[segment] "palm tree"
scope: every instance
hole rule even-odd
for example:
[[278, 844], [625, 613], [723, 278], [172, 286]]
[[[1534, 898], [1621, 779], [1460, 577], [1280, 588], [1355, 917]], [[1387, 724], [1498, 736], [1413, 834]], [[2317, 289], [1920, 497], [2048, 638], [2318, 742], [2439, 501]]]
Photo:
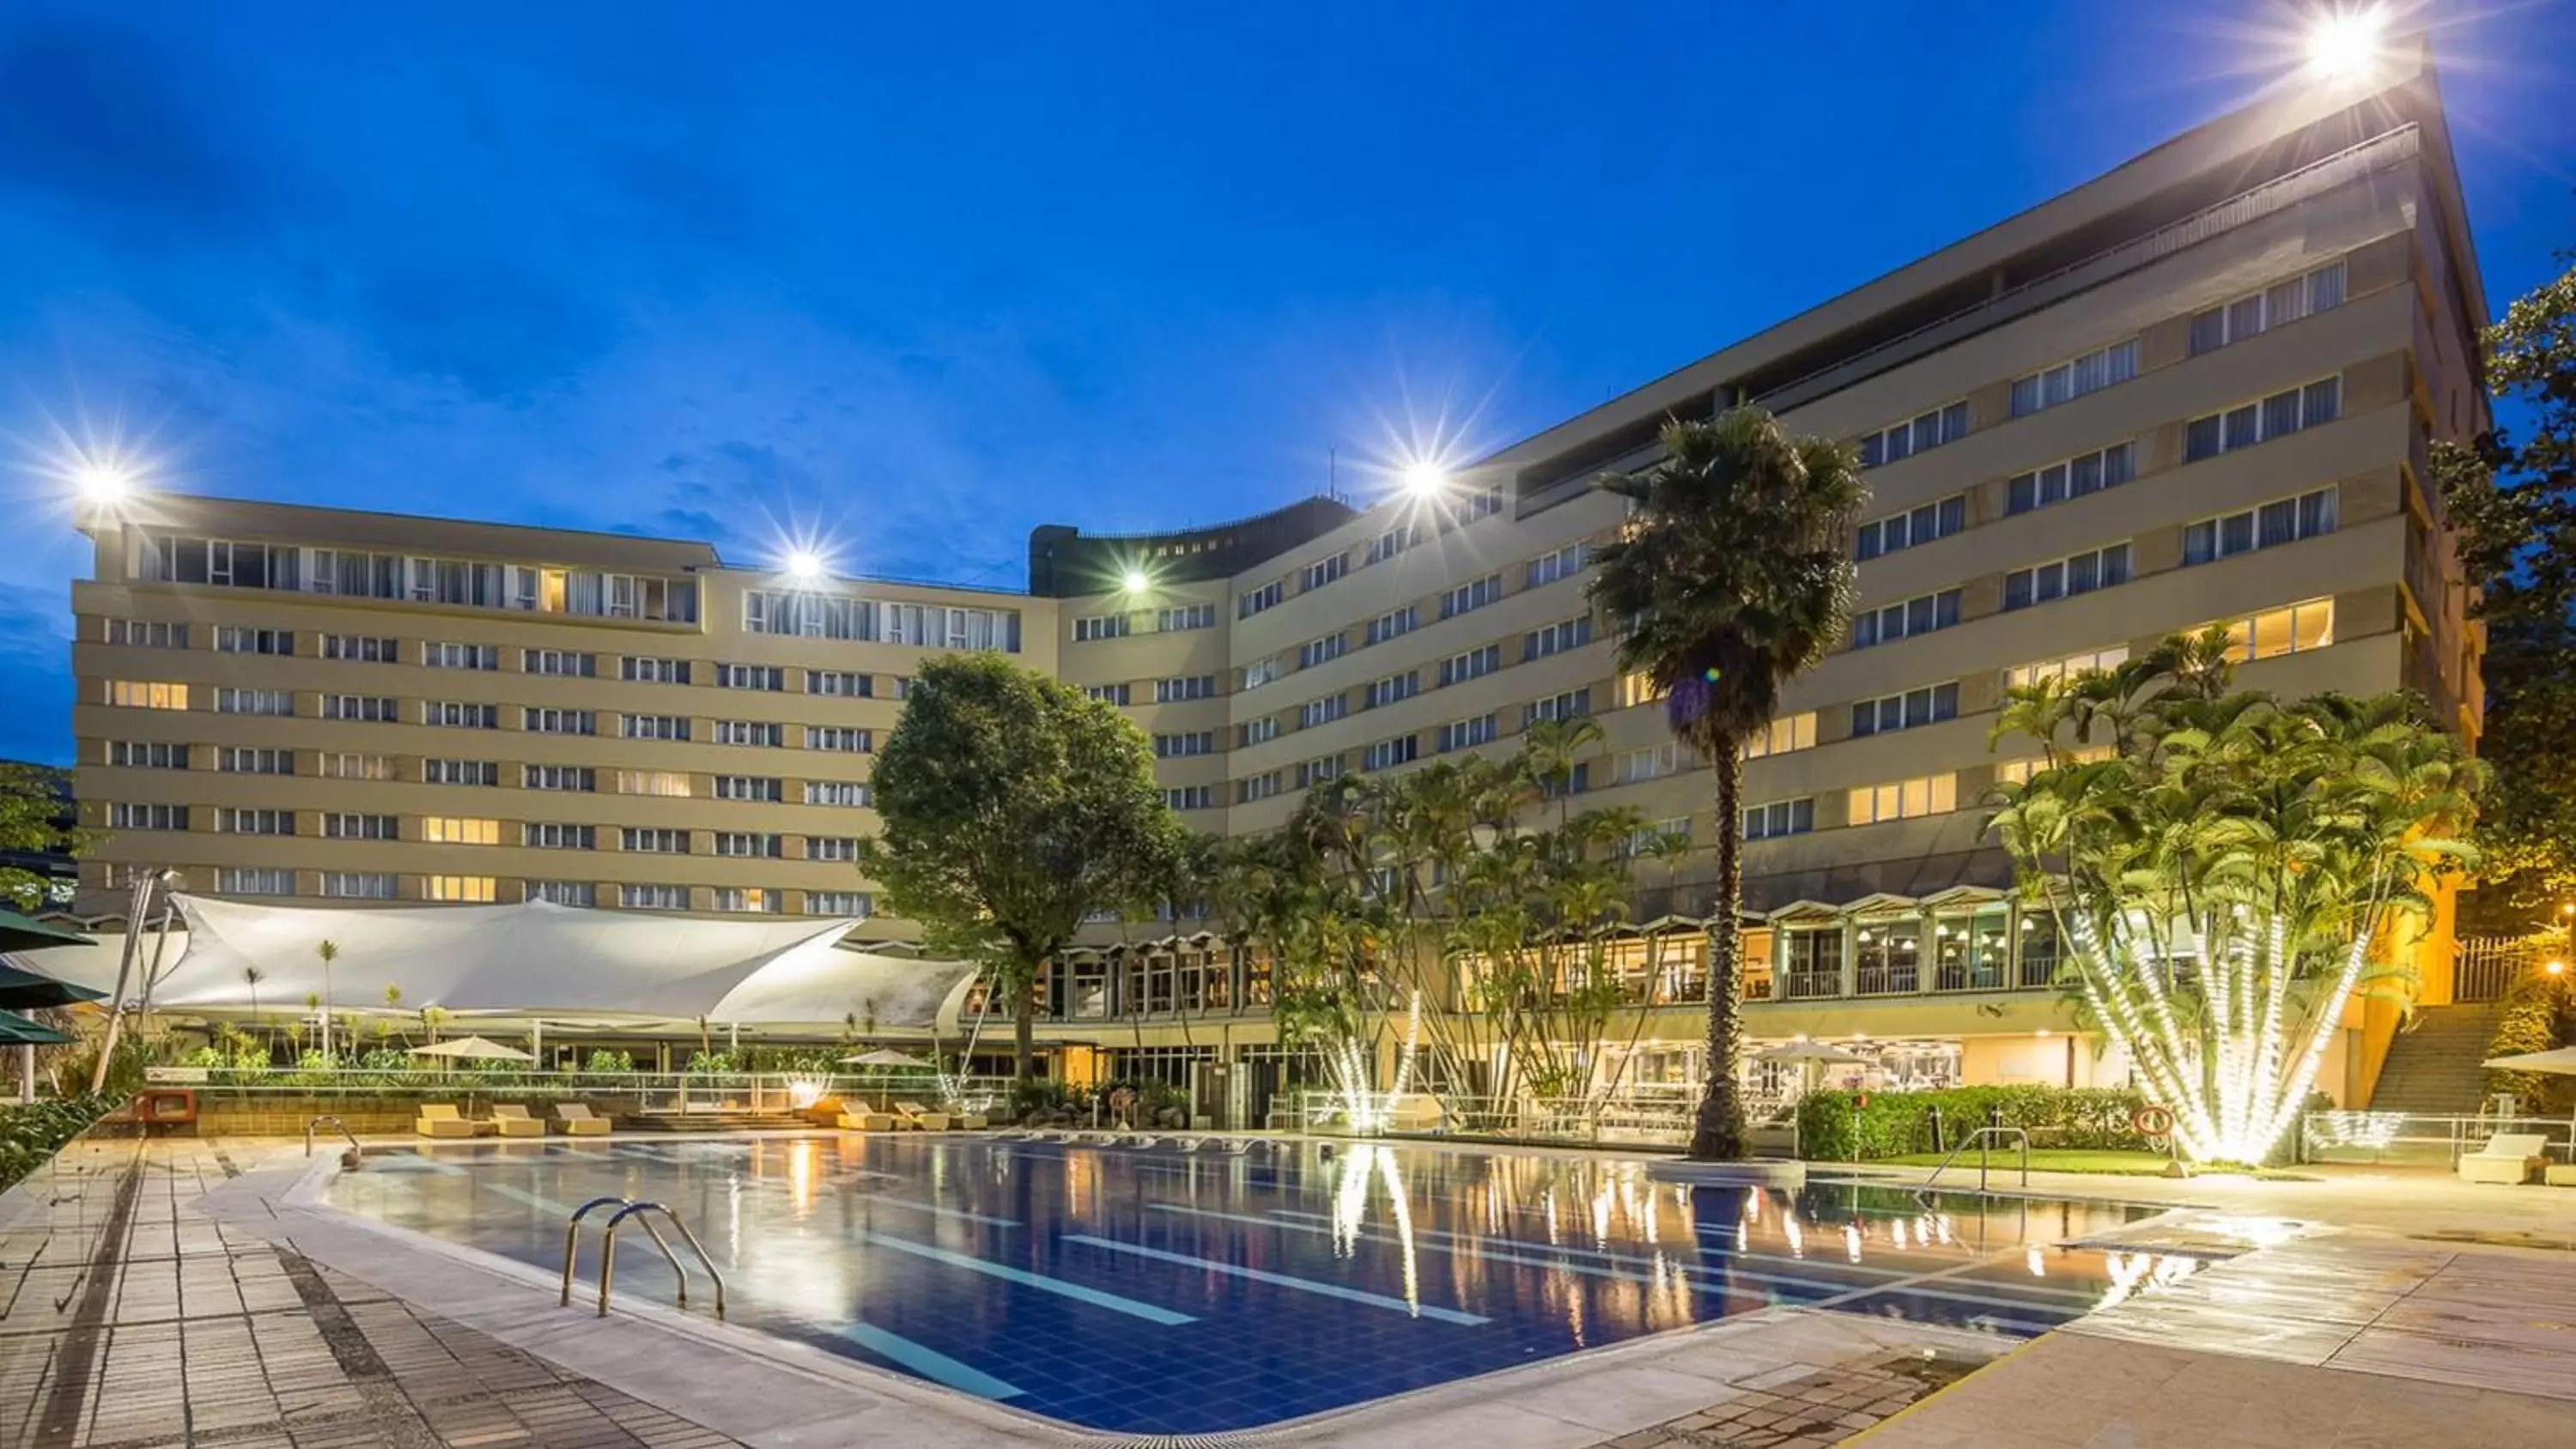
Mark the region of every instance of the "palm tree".
[[331, 1050], [330, 1022], [331, 994], [331, 967], [340, 952], [336, 943], [325, 938], [317, 945], [317, 955], [322, 964], [324, 981], [320, 1010], [322, 1052], [327, 1059]]
[[1766, 411], [1742, 406], [1707, 422], [1670, 422], [1662, 432], [1663, 460], [1641, 474], [1604, 476], [1598, 486], [1630, 500], [1629, 522], [1618, 539], [1602, 548], [1590, 596], [1621, 628], [1618, 664], [1666, 695], [1669, 727], [1711, 764], [1715, 775], [1717, 904], [1711, 929], [1707, 1078], [1689, 1154], [1704, 1161], [1742, 1155], [1743, 1115], [1735, 1077], [1740, 1047], [1741, 746], [1777, 714], [1784, 684], [1819, 660], [1843, 635], [1853, 595], [1852, 530], [1866, 493], [1853, 447], [1821, 438], [1792, 436]]
[[242, 974], [249, 991], [252, 1015], [254, 1023], [259, 1022], [260, 1014], [258, 995], [258, 987], [267, 976], [258, 967], [245, 965]]

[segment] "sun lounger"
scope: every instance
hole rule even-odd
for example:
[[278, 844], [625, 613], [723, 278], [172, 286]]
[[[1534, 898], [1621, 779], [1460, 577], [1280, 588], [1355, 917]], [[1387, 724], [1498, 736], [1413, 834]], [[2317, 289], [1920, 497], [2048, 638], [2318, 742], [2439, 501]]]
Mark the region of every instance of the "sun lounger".
[[894, 1111], [899, 1114], [906, 1124], [918, 1130], [945, 1131], [951, 1127], [953, 1121], [948, 1114], [929, 1111], [917, 1103], [899, 1101], [892, 1104]]
[[492, 1121], [501, 1137], [539, 1137], [545, 1135], [546, 1127], [543, 1121], [530, 1115], [526, 1106], [518, 1104], [495, 1104], [492, 1109]]
[[2456, 1170], [2461, 1181], [2472, 1183], [2518, 1185], [2525, 1183], [2547, 1165], [2546, 1138], [2544, 1134], [2498, 1134], [2489, 1138], [2476, 1153], [2463, 1154]]
[[608, 1135], [612, 1127], [610, 1120], [593, 1114], [586, 1104], [569, 1102], [557, 1104], [556, 1114], [565, 1133], [576, 1136], [591, 1135]]
[[861, 1131], [894, 1131], [905, 1125], [901, 1119], [890, 1113], [879, 1112], [864, 1106], [854, 1111], [845, 1110], [838, 1117], [838, 1126], [844, 1130]]
[[420, 1105], [415, 1126], [416, 1134], [426, 1137], [445, 1139], [468, 1139], [493, 1131], [493, 1124], [465, 1119], [453, 1104], [425, 1104]]

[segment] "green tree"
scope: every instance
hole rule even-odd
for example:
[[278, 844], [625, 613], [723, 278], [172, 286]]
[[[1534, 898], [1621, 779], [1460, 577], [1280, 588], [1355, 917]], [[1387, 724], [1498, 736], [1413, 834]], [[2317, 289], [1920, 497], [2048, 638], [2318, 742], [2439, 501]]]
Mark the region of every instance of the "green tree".
[[878, 756], [872, 784], [883, 830], [862, 845], [860, 864], [895, 913], [922, 923], [930, 949], [978, 962], [1008, 994], [1014, 1019], [1016, 1076], [1031, 1080], [1034, 990], [1042, 972], [1095, 911], [1147, 908], [1161, 896], [1185, 831], [1164, 801], [1147, 736], [1112, 707], [991, 653], [929, 660], [915, 678], [903, 715]]
[[[70, 790], [68, 772], [49, 767], [10, 762], [0, 764], [0, 851], [33, 855], [62, 851], [77, 857], [94, 842], [94, 835], [69, 824]], [[0, 867], [0, 903], [23, 913], [33, 913], [46, 905], [51, 878], [17, 866]]]
[[1853, 595], [1852, 533], [1865, 493], [1856, 453], [1847, 443], [1791, 435], [1768, 412], [1744, 406], [1708, 422], [1672, 422], [1663, 430], [1663, 460], [1641, 474], [1604, 477], [1599, 486], [1630, 501], [1629, 526], [1601, 551], [1591, 597], [1621, 627], [1618, 664], [1666, 694], [1668, 726], [1714, 768], [1716, 825], [1705, 1092], [1694, 1125], [1690, 1153], [1703, 1161], [1741, 1156], [1744, 1119], [1736, 1075], [1741, 1046], [1741, 747], [1775, 717], [1785, 684], [1822, 658], [1844, 634]]

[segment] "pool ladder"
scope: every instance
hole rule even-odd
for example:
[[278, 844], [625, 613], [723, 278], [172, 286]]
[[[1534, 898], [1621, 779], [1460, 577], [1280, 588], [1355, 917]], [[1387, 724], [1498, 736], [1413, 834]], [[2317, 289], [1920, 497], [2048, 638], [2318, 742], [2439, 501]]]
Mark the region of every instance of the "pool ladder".
[[348, 1141], [351, 1151], [363, 1159], [363, 1148], [354, 1134], [346, 1126], [340, 1117], [335, 1115], [319, 1115], [309, 1119], [305, 1129], [304, 1155], [308, 1158], [313, 1154], [317, 1127], [327, 1122]]
[[595, 1209], [614, 1204], [618, 1209], [603, 1226], [597, 1316], [607, 1317], [611, 1300], [617, 1231], [628, 1217], [636, 1218], [673, 1269], [677, 1286], [677, 1304], [687, 1307], [689, 1276], [683, 1264], [648, 1215], [658, 1212], [683, 1238], [714, 1285], [716, 1318], [726, 1317], [725, 1280], [698, 1239], [682, 1219], [667, 1206], [655, 1201], [638, 1202], [616, 1195], [593, 1198], [571, 1212], [566, 1224], [560, 1305], [569, 1306], [575, 1281], [577, 1247], [582, 1220]]
[[2028, 1189], [2029, 1155], [2029, 1139], [2026, 1130], [2018, 1127], [1988, 1125], [1976, 1128], [1969, 1136], [1953, 1146], [1937, 1167], [1916, 1188], [1918, 1196], [1929, 1192], [1935, 1182], [1970, 1145], [1978, 1147], [1978, 1192], [1985, 1193], [1988, 1187], [1990, 1149], [1994, 1144], [2008, 1138], [2017, 1141], [2019, 1149], [2019, 1182], [2023, 1189]]

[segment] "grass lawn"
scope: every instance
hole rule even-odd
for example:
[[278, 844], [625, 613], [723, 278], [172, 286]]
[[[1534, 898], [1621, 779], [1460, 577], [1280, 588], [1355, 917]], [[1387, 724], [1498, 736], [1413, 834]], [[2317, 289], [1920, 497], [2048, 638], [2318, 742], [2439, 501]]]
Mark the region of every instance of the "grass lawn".
[[[2165, 1154], [2126, 1150], [2095, 1150], [2034, 1147], [2028, 1155], [2031, 1170], [2138, 1176], [2162, 1176], [2169, 1161]], [[1921, 1153], [1874, 1159], [1875, 1163], [1935, 1167], [1943, 1161], [1943, 1154]], [[2018, 1150], [2007, 1147], [1993, 1150], [1988, 1161], [1996, 1169], [2018, 1170], [2020, 1159]], [[1973, 1149], [1959, 1154], [1951, 1167], [1954, 1174], [1963, 1167], [1973, 1170], [1978, 1156]]]

